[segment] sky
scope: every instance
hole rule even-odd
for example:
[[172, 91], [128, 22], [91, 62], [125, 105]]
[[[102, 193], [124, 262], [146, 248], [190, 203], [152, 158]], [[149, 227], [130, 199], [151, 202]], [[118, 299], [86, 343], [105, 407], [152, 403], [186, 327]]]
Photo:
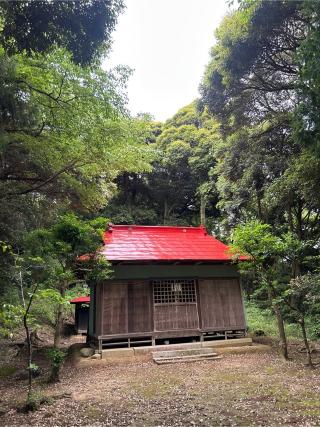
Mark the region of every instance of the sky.
[[125, 0], [126, 9], [120, 17], [115, 31], [113, 35], [113, 45], [111, 53], [104, 63], [106, 69], [119, 65], [126, 65], [135, 70], [130, 78], [128, 84], [129, 109], [133, 115], [140, 113], [150, 113], [156, 120], [163, 121], [173, 116], [179, 109], [188, 104], [199, 96], [198, 89], [205, 67], [209, 60], [209, 52], [215, 41], [214, 32], [228, 9], [226, 0]]

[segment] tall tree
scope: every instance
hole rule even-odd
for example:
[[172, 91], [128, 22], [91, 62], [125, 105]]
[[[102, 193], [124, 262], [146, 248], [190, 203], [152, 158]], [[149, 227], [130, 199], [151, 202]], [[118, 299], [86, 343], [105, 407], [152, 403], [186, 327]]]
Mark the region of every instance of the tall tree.
[[110, 46], [111, 34], [115, 27], [119, 13], [123, 10], [124, 5], [122, 0], [94, 0], [90, 1], [80, 0], [74, 1], [44, 0], [1, 1], [0, 8], [2, 19], [2, 29], [0, 33], [0, 43], [10, 55], [19, 52], [26, 51], [29, 55], [33, 52], [48, 52], [54, 45], [65, 48], [70, 51], [75, 62], [84, 65], [96, 61], [106, 50]]
[[8, 203], [8, 209], [12, 209], [12, 200], [25, 200], [30, 196], [38, 204], [45, 198], [55, 201], [62, 200], [77, 208], [96, 208], [106, 200], [111, 191], [105, 186], [112, 181], [120, 170], [143, 170], [147, 164], [148, 150], [145, 145], [139, 145], [140, 131], [125, 113], [121, 93], [126, 74], [120, 74], [117, 81], [115, 75], [106, 73], [98, 68], [94, 70], [80, 67], [70, 61], [70, 55], [62, 50], [57, 50], [45, 56], [39, 55], [27, 56], [20, 54], [9, 58], [2, 52], [0, 59], [3, 69], [2, 77], [1, 118], [1, 145], [0, 194]]
[[[318, 255], [320, 202], [317, 192], [319, 168], [318, 147], [318, 102], [319, 86], [317, 58], [319, 35], [319, 4], [315, 1], [286, 1], [273, 2], [262, 0], [241, 0], [236, 9], [226, 17], [216, 32], [217, 44], [212, 48], [210, 60], [201, 85], [200, 111], [206, 108], [221, 122], [222, 140], [215, 150], [216, 164], [215, 170], [223, 227], [227, 234], [238, 224], [246, 223], [247, 245], [259, 245], [259, 239], [251, 235], [255, 230], [251, 220], [258, 220], [264, 223], [277, 242], [284, 233], [289, 233], [294, 244], [286, 246], [286, 250], [277, 256], [282, 268], [271, 267], [269, 280], [263, 278], [255, 284], [259, 287], [260, 283], [283, 283], [285, 290], [292, 277], [293, 283], [305, 274], [317, 271]], [[276, 292], [276, 307], [282, 317], [288, 309], [289, 305], [286, 298], [278, 299], [282, 293]], [[255, 268], [258, 272], [274, 262], [271, 256], [271, 262]], [[265, 247], [265, 255], [274, 249]], [[284, 342], [283, 326], [279, 330]]]
[[[315, 203], [306, 205], [305, 177], [317, 174], [317, 162], [305, 149], [308, 138], [313, 132], [313, 127], [306, 124], [313, 114], [308, 102], [316, 98], [306, 94], [314, 57], [312, 49], [307, 50], [315, 40], [318, 29], [316, 24], [317, 2], [282, 1], [278, 2], [242, 0], [237, 10], [227, 16], [217, 31], [217, 44], [213, 47], [210, 61], [201, 86], [202, 96], [200, 106], [207, 106], [211, 112], [221, 120], [224, 139], [217, 151], [218, 165], [216, 169], [221, 200], [219, 206], [227, 215], [228, 226], [245, 219], [256, 218], [280, 227], [288, 226], [301, 239], [305, 234], [303, 229], [310, 226], [304, 223], [317, 218], [319, 206]], [[309, 166], [316, 168], [307, 175], [300, 174], [301, 180], [294, 179], [298, 163], [302, 164], [309, 158]], [[284, 203], [283, 208], [279, 209], [278, 203]]]
[[256, 124], [275, 114], [287, 121], [286, 113], [292, 111], [295, 105], [296, 97], [296, 83], [298, 75], [298, 68], [295, 58], [297, 49], [306, 36], [306, 18], [301, 11], [302, 1], [291, 1], [271, 2], [266, 0], [258, 1], [242, 0], [239, 8], [226, 17], [216, 32], [217, 44], [212, 48], [211, 59], [207, 68], [201, 85], [202, 101], [215, 114], [221, 119], [227, 128], [235, 128], [244, 124]]
[[109, 271], [108, 265], [104, 259], [95, 254], [97, 249], [103, 242], [102, 236], [106, 226], [106, 218], [100, 218], [90, 221], [84, 221], [73, 214], [66, 214], [59, 218], [51, 228], [35, 230], [28, 234], [25, 243], [25, 252], [30, 254], [35, 257], [39, 257], [47, 267], [43, 274], [49, 288], [55, 289], [60, 295], [61, 299], [56, 306], [55, 319], [54, 348], [60, 347], [61, 331], [65, 313], [63, 302], [66, 292], [70, 286], [77, 283], [77, 264], [80, 255], [89, 254], [86, 263], [86, 273], [84, 277], [89, 283], [94, 273], [97, 277], [101, 273], [105, 279], [108, 277]]
[[202, 222], [205, 222], [205, 214], [208, 214], [208, 224], [211, 229], [211, 222], [220, 214], [216, 208], [216, 201], [215, 178], [211, 173], [215, 164], [214, 153], [214, 148], [218, 143], [220, 137], [218, 124], [205, 112], [199, 115], [195, 102], [179, 110], [174, 116], [161, 126], [157, 123], [149, 122], [151, 134], [147, 137], [146, 142], [155, 152], [155, 158], [152, 164], [153, 171], [143, 174], [124, 174], [117, 180], [120, 185], [118, 194], [106, 209], [106, 215], [116, 221], [156, 224], [198, 224], [200, 220], [200, 209]]
[[296, 138], [307, 148], [311, 150], [319, 157], [320, 149], [319, 139], [320, 125], [320, 89], [319, 66], [319, 58], [320, 50], [319, 46], [320, 38], [319, 24], [320, 14], [320, 5], [318, 1], [307, 1], [303, 3], [302, 13], [307, 23], [306, 37], [300, 45], [297, 51], [297, 60], [299, 68], [298, 83], [298, 105], [295, 112], [294, 128]]

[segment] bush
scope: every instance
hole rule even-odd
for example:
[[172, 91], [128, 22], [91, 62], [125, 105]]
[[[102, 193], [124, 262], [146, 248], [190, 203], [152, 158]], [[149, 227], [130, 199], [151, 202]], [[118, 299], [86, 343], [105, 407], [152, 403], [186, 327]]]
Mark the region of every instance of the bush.
[[66, 352], [57, 348], [50, 348], [47, 353], [49, 358], [51, 361], [51, 374], [49, 380], [49, 382], [57, 382], [59, 381], [59, 377], [60, 369], [62, 363], [66, 356]]
[[20, 412], [26, 412], [26, 413], [35, 411], [39, 409], [40, 405], [48, 403], [50, 403], [50, 399], [41, 392], [37, 391], [29, 394], [27, 402], [25, 406], [21, 408]]

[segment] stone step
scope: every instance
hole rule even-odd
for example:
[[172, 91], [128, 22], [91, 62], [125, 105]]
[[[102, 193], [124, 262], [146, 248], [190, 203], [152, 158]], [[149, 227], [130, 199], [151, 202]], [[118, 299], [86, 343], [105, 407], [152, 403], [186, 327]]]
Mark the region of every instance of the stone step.
[[153, 360], [158, 364], [193, 361], [213, 359], [219, 359], [222, 357], [217, 354], [219, 353], [214, 352], [209, 348], [197, 348], [199, 349], [189, 348], [191, 349], [176, 350], [157, 352], [153, 352]]
[[163, 364], [180, 363], [191, 362], [209, 360], [215, 360], [220, 359], [223, 357], [218, 355], [213, 356], [207, 355], [205, 357], [193, 356], [176, 357], [170, 358], [153, 358], [154, 362], [159, 365]]
[[178, 356], [199, 355], [210, 354], [214, 353], [216, 354], [215, 350], [211, 348], [197, 348], [189, 347], [191, 348], [177, 349], [173, 349], [162, 351], [153, 352], [152, 354], [157, 356], [158, 357], [167, 357]]
[[174, 354], [168, 355], [169, 354], [161, 355], [159, 353], [154, 355], [154, 358], [161, 359], [166, 359], [185, 358], [199, 357], [202, 358], [216, 356], [219, 354], [214, 352], [202, 353], [197, 353], [193, 352], [189, 354], [176, 354], [179, 352], [171, 352]]

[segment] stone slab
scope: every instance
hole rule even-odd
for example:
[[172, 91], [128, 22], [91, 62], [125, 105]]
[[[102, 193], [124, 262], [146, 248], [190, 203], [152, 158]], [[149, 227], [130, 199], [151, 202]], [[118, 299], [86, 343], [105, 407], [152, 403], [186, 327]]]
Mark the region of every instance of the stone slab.
[[226, 348], [221, 347], [216, 350], [220, 354], [237, 354], [258, 353], [272, 352], [272, 347], [268, 345], [266, 345], [254, 343], [254, 344], [249, 346], [229, 347], [224, 347]]
[[202, 347], [201, 342], [197, 342], [195, 343], [190, 343], [172, 344], [164, 345], [148, 346], [134, 347], [135, 354], [139, 355], [140, 354], [146, 354], [154, 352], [163, 351], [177, 350], [190, 349], [199, 349]]
[[219, 348], [234, 347], [248, 346], [252, 346], [252, 338], [238, 338], [234, 339], [220, 340], [205, 341], [202, 343], [203, 347]]
[[101, 354], [101, 358], [104, 359], [118, 359], [129, 358], [134, 357], [134, 349], [132, 348], [115, 348], [113, 349], [106, 349], [102, 350]]
[[196, 357], [189, 358], [169, 359], [153, 359], [155, 363], [159, 365], [163, 364], [180, 363], [185, 363], [201, 361], [201, 362], [205, 361], [209, 361], [222, 359], [222, 356], [218, 355], [214, 356], [211, 356], [206, 358]]
[[213, 352], [212, 348], [206, 347], [202, 347], [204, 348], [191, 349], [189, 348], [181, 350], [171, 350], [152, 352], [153, 356], [157, 358], [181, 357], [198, 356], [205, 356], [209, 354], [212, 355], [217, 353]]

